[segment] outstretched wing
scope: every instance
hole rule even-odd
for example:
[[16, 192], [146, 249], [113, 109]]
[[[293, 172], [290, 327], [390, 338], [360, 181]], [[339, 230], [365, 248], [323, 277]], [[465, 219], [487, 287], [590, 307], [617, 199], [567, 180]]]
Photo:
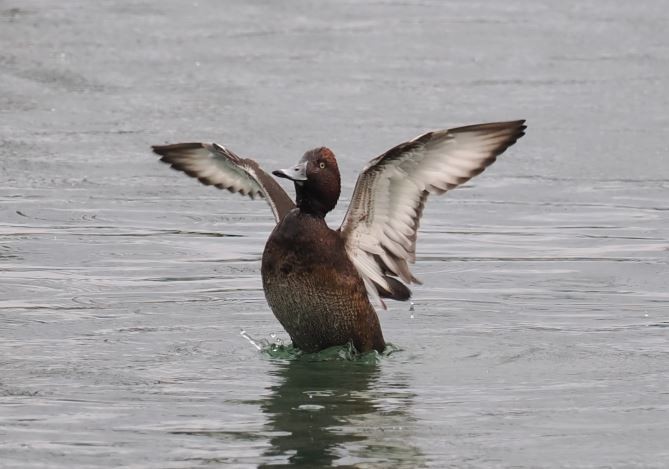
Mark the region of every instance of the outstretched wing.
[[358, 178], [347, 213], [340, 229], [346, 244], [347, 254], [361, 275], [371, 296], [407, 300], [412, 294], [405, 284], [420, 283], [412, 274], [408, 264], [414, 263], [417, 232], [425, 203], [430, 194], [442, 194], [462, 184], [480, 173], [525, 133], [524, 120], [483, 124], [430, 132], [395, 147], [369, 162]]
[[278, 223], [295, 205], [283, 188], [253, 160], [241, 158], [226, 148], [215, 143], [179, 143], [177, 144], [152, 146], [153, 151], [161, 157], [161, 161], [171, 165], [171, 167], [197, 179], [205, 185], [212, 185], [220, 189], [226, 189], [231, 192], [249, 196], [253, 199], [257, 197], [264, 197], [269, 204]]

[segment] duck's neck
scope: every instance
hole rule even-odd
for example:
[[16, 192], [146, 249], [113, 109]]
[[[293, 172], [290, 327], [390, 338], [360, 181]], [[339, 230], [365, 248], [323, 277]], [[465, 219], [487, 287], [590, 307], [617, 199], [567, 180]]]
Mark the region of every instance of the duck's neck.
[[307, 186], [303, 184], [301, 185], [295, 184], [296, 194], [296, 204], [301, 212], [307, 214], [320, 218], [325, 218], [326, 214], [333, 209], [337, 201], [333, 204], [325, 199], [322, 194], [316, 193]]

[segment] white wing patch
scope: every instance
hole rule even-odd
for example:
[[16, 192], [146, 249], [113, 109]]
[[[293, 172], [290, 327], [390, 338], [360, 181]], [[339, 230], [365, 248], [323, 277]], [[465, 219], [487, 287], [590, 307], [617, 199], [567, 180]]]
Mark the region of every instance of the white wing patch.
[[420, 283], [411, 273], [408, 264], [414, 263], [417, 232], [424, 205], [429, 194], [441, 194], [458, 186], [480, 173], [505, 150], [524, 134], [524, 121], [484, 124], [428, 133], [395, 147], [382, 155], [370, 161], [358, 178], [349, 209], [342, 224], [341, 230], [346, 242], [347, 254], [360, 273], [371, 297], [376, 298], [385, 306], [379, 295], [390, 297], [403, 296], [392, 292], [410, 292], [398, 288], [394, 277], [398, 277], [403, 283]]

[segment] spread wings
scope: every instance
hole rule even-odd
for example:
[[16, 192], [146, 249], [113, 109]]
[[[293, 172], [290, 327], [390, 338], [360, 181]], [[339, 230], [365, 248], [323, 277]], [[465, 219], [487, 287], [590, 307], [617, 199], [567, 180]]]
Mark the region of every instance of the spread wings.
[[162, 161], [207, 185], [212, 185], [220, 189], [226, 189], [231, 192], [249, 196], [253, 199], [257, 197], [266, 198], [278, 223], [295, 205], [283, 188], [253, 160], [241, 158], [226, 148], [215, 143], [180, 143], [170, 145], [157, 145], [152, 147], [153, 151], [160, 156]]
[[524, 135], [524, 120], [483, 124], [430, 132], [395, 147], [368, 163], [358, 178], [348, 210], [340, 229], [346, 245], [347, 253], [363, 279], [371, 296], [407, 300], [412, 293], [403, 283], [421, 283], [412, 275], [408, 263], [414, 263], [417, 232], [425, 203], [430, 194], [442, 194], [462, 184], [482, 172], [502, 153]]

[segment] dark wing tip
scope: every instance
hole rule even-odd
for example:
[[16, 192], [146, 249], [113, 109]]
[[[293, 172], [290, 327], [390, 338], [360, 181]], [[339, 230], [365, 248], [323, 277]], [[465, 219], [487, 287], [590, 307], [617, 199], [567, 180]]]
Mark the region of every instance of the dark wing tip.
[[153, 152], [159, 155], [164, 155], [168, 150], [171, 145], [152, 145], [151, 148]]
[[374, 286], [375, 286], [380, 297], [400, 301], [408, 301], [411, 297], [411, 291], [408, 287], [398, 280], [394, 278], [389, 276], [385, 276], [385, 280], [386, 280], [390, 290], [384, 288], [375, 283]]
[[466, 133], [471, 132], [478, 132], [486, 134], [496, 134], [499, 139], [499, 144], [492, 152], [483, 169], [494, 161], [496, 157], [518, 141], [524, 135], [527, 128], [525, 119], [518, 120], [470, 125], [449, 130], [450, 134]]
[[152, 145], [151, 148], [153, 152], [161, 156], [165, 157], [171, 154], [176, 153], [204, 148], [204, 144], [197, 142], [190, 142], [188, 143], [183, 143], [160, 145]]
[[508, 136], [501, 141], [495, 152], [498, 155], [502, 153], [511, 146], [515, 144], [519, 139], [525, 135], [525, 131], [527, 127], [524, 122], [527, 122], [523, 119], [521, 120], [497, 123], [500, 131], [506, 130], [506, 131], [510, 132]]
[[483, 132], [497, 132], [506, 130], [509, 131], [523, 132], [528, 127], [525, 125], [526, 119], [520, 119], [522, 120], [507, 121], [478, 124], [464, 126], [451, 129], [448, 132], [454, 133], [478, 131]]

